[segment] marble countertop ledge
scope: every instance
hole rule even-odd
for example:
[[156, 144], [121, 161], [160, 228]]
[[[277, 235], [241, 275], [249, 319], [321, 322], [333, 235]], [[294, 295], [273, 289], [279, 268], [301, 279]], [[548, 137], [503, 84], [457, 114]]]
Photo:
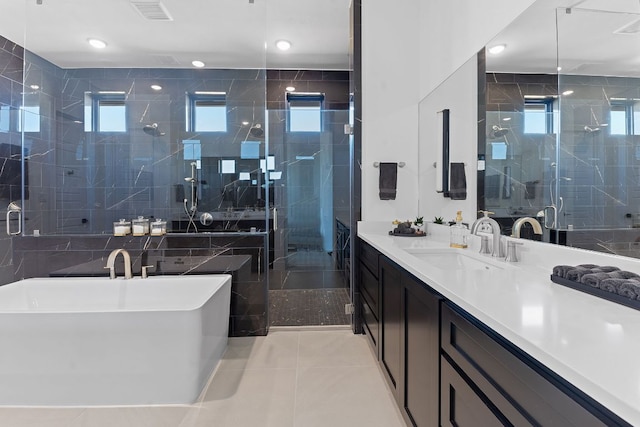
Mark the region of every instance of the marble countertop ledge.
[[[554, 372], [632, 425], [640, 425], [640, 311], [553, 283], [550, 278], [554, 265], [575, 265], [589, 263], [614, 266], [640, 274], [640, 260], [624, 257], [515, 238], [524, 245], [517, 247], [519, 262], [511, 263], [479, 253], [480, 237], [470, 235], [469, 248], [455, 250], [499, 267], [488, 270], [447, 271], [414, 256], [409, 252], [430, 249], [449, 249], [449, 227], [430, 223], [427, 227], [428, 236], [419, 238], [398, 237], [387, 234], [393, 227], [390, 222], [359, 222], [357, 234], [362, 239], [445, 297], [462, 308]], [[502, 241], [513, 239], [505, 236]]]

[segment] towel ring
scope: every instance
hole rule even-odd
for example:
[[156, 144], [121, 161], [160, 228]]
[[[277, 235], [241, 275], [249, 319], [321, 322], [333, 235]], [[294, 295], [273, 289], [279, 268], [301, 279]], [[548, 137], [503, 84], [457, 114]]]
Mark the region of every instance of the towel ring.
[[[407, 164], [404, 162], [398, 162], [398, 167], [402, 168], [403, 167]], [[379, 168], [379, 164], [381, 164], [378, 162], [374, 162], [373, 164], [374, 168]]]

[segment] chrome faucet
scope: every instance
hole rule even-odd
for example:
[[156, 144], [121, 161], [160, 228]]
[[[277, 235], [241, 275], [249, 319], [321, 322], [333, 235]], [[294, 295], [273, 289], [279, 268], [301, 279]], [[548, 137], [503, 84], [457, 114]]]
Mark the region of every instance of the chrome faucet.
[[520, 229], [525, 223], [529, 223], [533, 228], [533, 233], [540, 235], [542, 234], [542, 229], [540, 223], [536, 220], [530, 217], [522, 217], [515, 221], [513, 226], [512, 233], [511, 237], [520, 238]]
[[489, 225], [491, 228], [493, 237], [492, 256], [495, 257], [503, 258], [504, 255], [501, 244], [501, 239], [500, 226], [494, 219], [489, 217], [488, 215], [494, 212], [482, 211], [478, 211], [483, 213], [484, 216], [476, 220], [472, 225], [471, 230], [471, 234], [477, 235], [482, 229], [482, 225]]
[[114, 249], [110, 254], [107, 260], [107, 264], [104, 268], [110, 270], [110, 279], [116, 279], [115, 265], [115, 261], [118, 255], [121, 254], [123, 255], [124, 266], [125, 270], [124, 277], [126, 279], [132, 279], [132, 270], [131, 259], [129, 253], [124, 249]]

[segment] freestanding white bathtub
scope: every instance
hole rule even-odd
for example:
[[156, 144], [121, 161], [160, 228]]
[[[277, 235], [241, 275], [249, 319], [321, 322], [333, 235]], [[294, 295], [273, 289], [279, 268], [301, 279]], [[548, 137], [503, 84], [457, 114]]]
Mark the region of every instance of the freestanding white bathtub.
[[194, 276], [156, 276], [145, 279], [71, 278], [45, 278], [27, 279], [0, 287], [0, 405], [73, 406], [116, 405], [181, 404], [195, 402], [227, 346], [231, 282], [231, 275], [198, 275]]

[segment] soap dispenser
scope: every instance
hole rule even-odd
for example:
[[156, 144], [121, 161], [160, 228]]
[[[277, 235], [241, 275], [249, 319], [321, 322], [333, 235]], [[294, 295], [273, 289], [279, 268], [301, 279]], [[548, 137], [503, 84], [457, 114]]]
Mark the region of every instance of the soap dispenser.
[[468, 244], [467, 243], [469, 232], [468, 228], [462, 223], [462, 211], [457, 211], [456, 219], [454, 224], [450, 226], [450, 247], [457, 248], [467, 248]]

